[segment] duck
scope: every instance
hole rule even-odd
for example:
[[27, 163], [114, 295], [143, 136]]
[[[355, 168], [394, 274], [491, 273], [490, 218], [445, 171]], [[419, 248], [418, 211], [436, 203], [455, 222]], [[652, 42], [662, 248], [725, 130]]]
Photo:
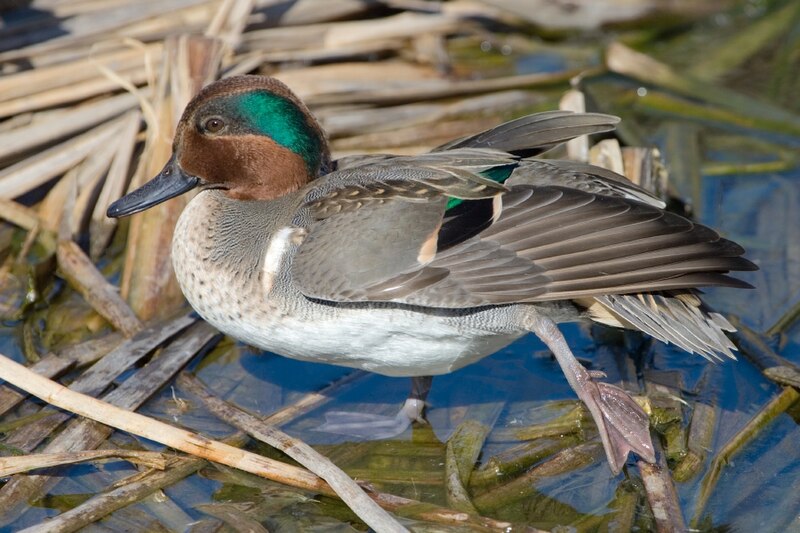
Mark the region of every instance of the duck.
[[[545, 343], [595, 422], [612, 473], [619, 473], [632, 452], [650, 463], [657, 461], [646, 413], [626, 391], [602, 380], [604, 373], [587, 369], [573, 354], [558, 324], [581, 321], [640, 331], [712, 360], [734, 357], [735, 346], [725, 334], [735, 328], [701, 301], [699, 287], [753, 288], [730, 273], [757, 270], [742, 247], [709, 228], [665, 209], [665, 202], [613, 171], [577, 161], [540, 158], [541, 154], [575, 137], [614, 130], [619, 118], [605, 114], [552, 111], [527, 115], [417, 155], [368, 154], [333, 160], [324, 130], [306, 106], [286, 85], [272, 77], [249, 75], [224, 78], [205, 87], [187, 105], [177, 125], [171, 158], [155, 178], [109, 205], [108, 217], [128, 216], [190, 191], [196, 191], [176, 222], [171, 252], [175, 275], [188, 302], [202, 318], [225, 334], [257, 348], [291, 358], [355, 368], [387, 376], [412, 378], [411, 391], [396, 417], [370, 434], [378, 438], [396, 434], [423, 417], [433, 377], [456, 371], [532, 332]], [[371, 422], [341, 413], [329, 421], [329, 430], [356, 433]]]

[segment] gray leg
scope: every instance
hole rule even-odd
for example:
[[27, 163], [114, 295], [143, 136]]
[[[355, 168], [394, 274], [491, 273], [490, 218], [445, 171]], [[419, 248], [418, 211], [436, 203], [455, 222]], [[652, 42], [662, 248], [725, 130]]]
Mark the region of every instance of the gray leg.
[[620, 472], [629, 452], [633, 451], [650, 463], [655, 462], [655, 454], [649, 431], [649, 420], [647, 415], [626, 392], [611, 384], [594, 381], [595, 373], [589, 373], [573, 355], [565, 339], [555, 323], [546, 317], [534, 316], [527, 321], [526, 326], [540, 338], [553, 353], [570, 385], [589, 410], [597, 426], [611, 469], [615, 474]]
[[432, 380], [431, 376], [412, 377], [412, 385], [410, 393], [404, 404], [395, 416], [385, 416], [366, 413], [359, 413], [336, 411], [326, 413], [326, 423], [319, 427], [318, 431], [340, 434], [356, 437], [371, 439], [391, 438], [404, 432], [413, 421], [426, 422], [423, 416], [425, 405], [425, 401], [431, 388]]
[[417, 377], [412, 377], [412, 385], [410, 393], [403, 406], [400, 412], [406, 416], [410, 422], [416, 421], [426, 423], [424, 416], [425, 403], [432, 385], [433, 376], [421, 376]]

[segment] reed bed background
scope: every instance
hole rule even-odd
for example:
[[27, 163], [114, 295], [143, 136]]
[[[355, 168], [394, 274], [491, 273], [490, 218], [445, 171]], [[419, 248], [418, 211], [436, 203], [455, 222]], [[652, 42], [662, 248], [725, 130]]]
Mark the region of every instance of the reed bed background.
[[[800, 530], [798, 431], [798, 314], [800, 310], [800, 210], [798, 150], [800, 143], [800, 3], [789, 1], [548, 0], [168, 0], [15, 0], [0, 2], [0, 371], [0, 388], [0, 527], [5, 530], [296, 531], [540, 531], [645, 531]], [[573, 328], [570, 336], [610, 379], [635, 393], [651, 414], [660, 460], [656, 466], [632, 460], [620, 476], [611, 477], [592, 423], [577, 400], [565, 393], [560, 374], [539, 344], [528, 341], [444, 382], [430, 412], [431, 423], [398, 440], [354, 443], [314, 433], [331, 403], [379, 412], [397, 408], [375, 390], [402, 386], [358, 372], [297, 366], [305, 381], [298, 386], [290, 371], [252, 370], [253, 352], [222, 337], [190, 314], [172, 275], [168, 250], [173, 226], [187, 199], [173, 200], [123, 222], [104, 217], [109, 203], [156, 174], [169, 157], [175, 123], [192, 95], [215, 78], [246, 73], [275, 74], [305, 100], [328, 132], [335, 157], [364, 152], [416, 153], [526, 113], [556, 108], [604, 111], [624, 118], [614, 137], [573, 142], [560, 154], [613, 168], [670, 200], [672, 208], [710, 224], [743, 243], [762, 270], [748, 278], [756, 292], [710, 292], [710, 301], [731, 317], [744, 361], [714, 365], [636, 336], [595, 328]], [[467, 394], [474, 386], [496, 392]]]

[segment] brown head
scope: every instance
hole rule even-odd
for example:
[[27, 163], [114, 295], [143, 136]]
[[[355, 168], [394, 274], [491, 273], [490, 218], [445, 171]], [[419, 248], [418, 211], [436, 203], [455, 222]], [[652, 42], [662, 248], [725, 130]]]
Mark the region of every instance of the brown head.
[[318, 176], [330, 165], [330, 156], [323, 131], [306, 107], [284, 84], [272, 78], [259, 76], [238, 76], [219, 81], [204, 88], [186, 107], [176, 130], [172, 157], [160, 174], [148, 183], [112, 204], [108, 211], [108, 216], [124, 216], [143, 210], [196, 187], [224, 190], [232, 198], [246, 200], [270, 200], [297, 190]]

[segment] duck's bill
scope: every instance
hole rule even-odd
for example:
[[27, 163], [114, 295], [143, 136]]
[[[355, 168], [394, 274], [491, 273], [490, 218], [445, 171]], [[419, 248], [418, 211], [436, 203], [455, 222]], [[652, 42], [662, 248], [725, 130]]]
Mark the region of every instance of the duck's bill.
[[174, 197], [178, 196], [198, 186], [200, 179], [194, 176], [187, 175], [180, 167], [173, 156], [157, 176], [142, 186], [112, 203], [107, 210], [107, 216], [115, 218], [134, 214], [147, 209]]

